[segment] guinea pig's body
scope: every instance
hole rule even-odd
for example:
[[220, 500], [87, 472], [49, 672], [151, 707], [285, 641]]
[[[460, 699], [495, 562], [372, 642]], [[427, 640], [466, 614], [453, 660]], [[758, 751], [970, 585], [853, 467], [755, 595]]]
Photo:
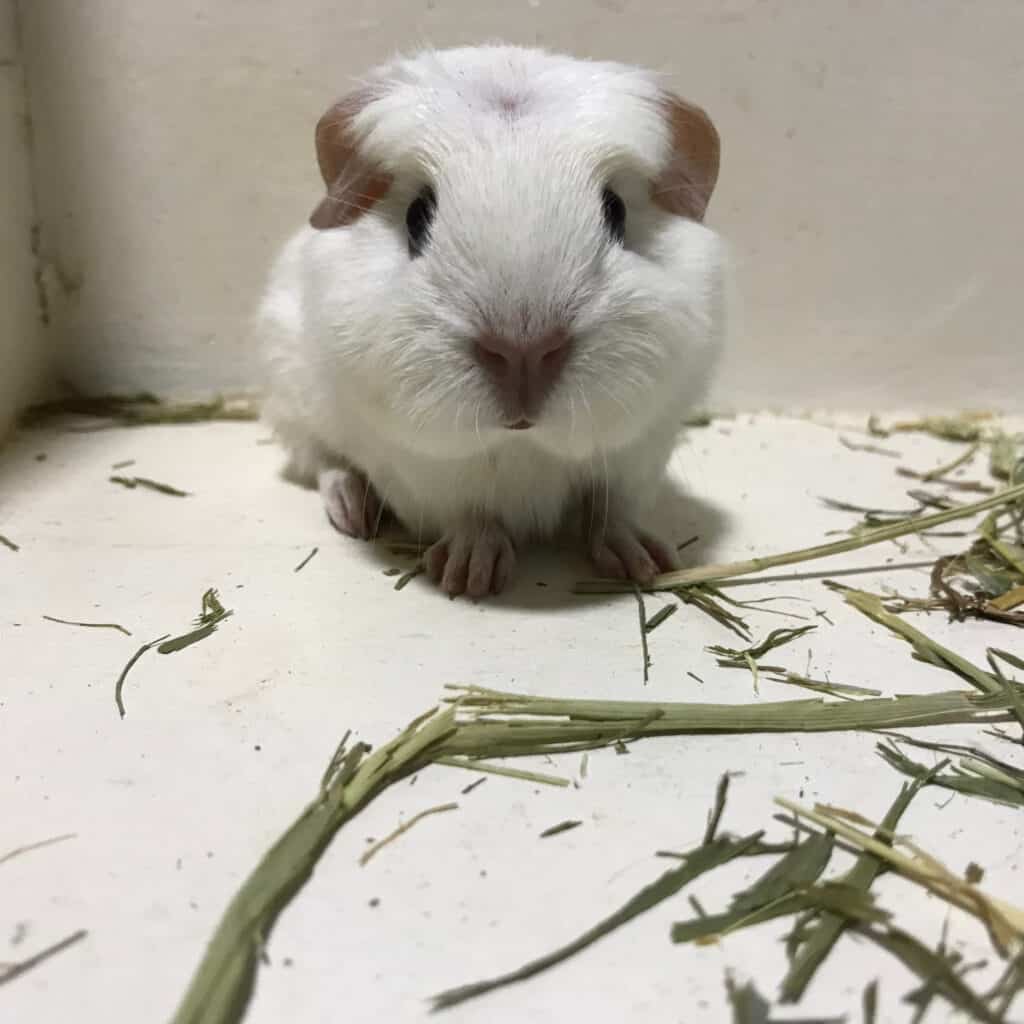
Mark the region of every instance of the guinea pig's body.
[[483, 594], [502, 589], [519, 546], [578, 517], [599, 571], [644, 582], [675, 563], [672, 548], [641, 531], [644, 510], [656, 493], [684, 416], [704, 394], [724, 330], [724, 261], [720, 241], [700, 221], [717, 173], [717, 136], [702, 112], [663, 92], [652, 75], [620, 65], [591, 63], [510, 47], [482, 47], [427, 53], [383, 67], [323, 116], [317, 130], [318, 157], [328, 193], [304, 228], [287, 244], [272, 273], [259, 318], [269, 377], [266, 416], [290, 450], [292, 475], [319, 486], [330, 518], [342, 532], [370, 538], [386, 506], [416, 536], [432, 542], [426, 567], [449, 593]]

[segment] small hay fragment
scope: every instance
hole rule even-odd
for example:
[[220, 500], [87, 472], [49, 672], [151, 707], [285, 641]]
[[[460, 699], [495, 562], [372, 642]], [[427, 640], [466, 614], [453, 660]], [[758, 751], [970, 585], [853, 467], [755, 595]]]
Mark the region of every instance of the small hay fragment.
[[145, 653], [152, 648], [157, 646], [166, 639], [168, 634], [153, 641], [141, 645], [125, 666], [115, 684], [115, 702], [120, 718], [124, 719], [126, 713], [122, 695], [123, 686], [130, 670]]
[[425, 818], [434, 815], [458, 809], [458, 804], [452, 802], [426, 809], [416, 814], [406, 822], [400, 825], [392, 832], [366, 849], [359, 859], [360, 866], [364, 866], [383, 848], [397, 839]]
[[472, 782], [462, 788], [461, 793], [463, 795], [467, 795], [477, 788], [484, 784], [487, 780], [486, 775]]
[[924, 433], [943, 440], [971, 443], [981, 441], [984, 436], [984, 423], [993, 419], [992, 414], [985, 412], [968, 412], [955, 417], [927, 417], [915, 420], [894, 423], [887, 427], [883, 427], [877, 417], [873, 416], [868, 420], [868, 431], [875, 436], [887, 437], [894, 433], [905, 433], [909, 432]]
[[15, 848], [0, 857], [0, 865], [5, 863], [27, 853], [66, 841], [72, 839], [77, 838], [77, 833], [67, 833], [32, 843], [23, 845]]
[[426, 571], [424, 565], [418, 564], [417, 566], [402, 574], [393, 587], [395, 591], [400, 591], [406, 587], [411, 581]]
[[833, 838], [827, 834], [813, 833], [798, 844], [789, 848], [788, 852], [746, 890], [734, 896], [727, 911], [713, 915], [702, 915], [690, 921], [678, 922], [671, 927], [671, 938], [674, 943], [698, 942], [704, 944], [717, 941], [730, 932], [795, 912], [805, 906], [800, 897], [803, 889], [817, 881], [829, 862], [834, 844]]
[[1017, 438], [1000, 431], [993, 440], [990, 451], [989, 470], [992, 476], [1000, 480], [1009, 481], [1015, 474], [1019, 464], [1024, 457], [1024, 436]]
[[678, 611], [678, 604], [670, 604], [665, 606], [644, 622], [644, 632], [648, 634], [652, 633], [655, 629], [667, 620], [672, 615]]
[[575, 829], [583, 824], [582, 820], [570, 819], [561, 822], [546, 829], [539, 834], [539, 838], [548, 838]]
[[159, 645], [158, 652], [162, 654], [176, 653], [210, 636], [217, 629], [221, 622], [232, 615], [233, 611], [225, 609], [221, 603], [215, 588], [210, 588], [203, 594], [200, 614], [195, 621], [196, 628], [186, 633], [165, 641]]
[[140, 393], [135, 395], [87, 396], [73, 396], [39, 404], [30, 408], [21, 418], [22, 425], [30, 427], [38, 425], [56, 416], [76, 415], [110, 420], [109, 426], [135, 426], [165, 424], [183, 424], [223, 420], [232, 421], [249, 421], [259, 419], [259, 408], [255, 399], [247, 396], [216, 396], [210, 400], [185, 402], [166, 402], [149, 393]]
[[839, 441], [847, 450], [875, 454], [893, 458], [901, 458], [902, 456], [900, 452], [889, 449], [870, 443], [862, 443], [854, 442], [845, 437], [840, 436]]
[[731, 777], [727, 771], [720, 778], [716, 788], [714, 804], [708, 816], [705, 832], [702, 841], [702, 845], [706, 845], [714, 840], [725, 808]]
[[313, 547], [312, 549], [299, 564], [294, 567], [293, 572], [298, 573], [315, 557], [319, 549], [318, 547]]
[[862, 1004], [863, 1020], [864, 1024], [876, 1024], [878, 1003], [878, 980], [874, 979], [865, 986], [862, 995]]
[[1024, 949], [1010, 961], [1002, 975], [990, 992], [986, 996], [987, 1001], [994, 1004], [995, 1011], [1000, 1018], [1005, 1018], [1017, 996], [1024, 992]]
[[[756, 690], [759, 674], [757, 660], [771, 651], [788, 644], [818, 628], [814, 625], [795, 628], [782, 628], [774, 630], [761, 642], [745, 649], [733, 649], [718, 645], [710, 645], [705, 649], [710, 653], [715, 654], [719, 667], [736, 668], [749, 668], [752, 673]], [[765, 669], [769, 671], [778, 671], [774, 669]], [[786, 670], [778, 670], [784, 674]]]
[[738, 603], [726, 598], [718, 588], [708, 585], [699, 585], [678, 589], [674, 591], [678, 599], [688, 605], [694, 606], [744, 640], [749, 642], [751, 638], [749, 628], [745, 620], [725, 607], [723, 601], [739, 606]]
[[20, 546], [4, 535], [0, 534], [0, 545], [5, 547], [14, 552], [18, 552], [20, 550]]
[[[681, 599], [697, 584], [704, 584], [762, 572], [769, 569], [811, 561], [857, 550], [912, 534], [919, 534], [956, 520], [1012, 505], [1024, 499], [1024, 483], [1020, 483], [976, 502], [864, 532], [859, 536], [775, 555], [664, 573], [656, 577], [647, 589], [654, 591], [674, 590]], [[575, 593], [614, 593], [633, 588], [627, 582], [611, 580], [584, 580], [574, 586]]]
[[143, 488], [166, 495], [182, 497], [190, 496], [190, 492], [185, 491], [167, 484], [144, 477], [129, 477], [114, 475], [109, 478], [109, 482], [118, 484], [128, 489]]
[[907, 757], [893, 743], [876, 745], [877, 754], [891, 766], [907, 776], [963, 794], [982, 798], [1004, 805], [1024, 807], [1024, 773], [1016, 772], [1016, 777], [986, 764], [985, 760], [976, 757], [960, 759], [960, 768], [947, 773], [938, 773]]
[[804, 808], [784, 798], [775, 798], [776, 803], [793, 814], [812, 821], [883, 861], [902, 875], [950, 903], [977, 917], [986, 927], [997, 951], [1004, 956], [1024, 940], [1024, 910], [1009, 903], [986, 894], [976, 887], [970, 885], [935, 858], [907, 841], [897, 837], [894, 841], [909, 848], [911, 855], [904, 854], [853, 823], [862, 818], [834, 807], [828, 810]]
[[923, 982], [927, 993], [941, 995], [953, 1006], [969, 1015], [969, 1019], [987, 1024], [1005, 1024], [1001, 1017], [991, 1010], [980, 995], [972, 990], [954, 970], [947, 957], [937, 954], [909, 933], [894, 927], [882, 928], [857, 925], [856, 932], [866, 937], [898, 959]]
[[[775, 1021], [770, 1015], [771, 1006], [768, 1000], [760, 994], [750, 979], [742, 986], [736, 985], [731, 972], [726, 972], [727, 995], [732, 1009], [732, 1024], [784, 1024], [781, 1020]], [[787, 1021], [785, 1024], [846, 1024], [848, 1018], [844, 1016], [825, 1018], [805, 1018]]]
[[[790, 967], [780, 987], [780, 997], [783, 1003], [794, 1003], [800, 1000], [818, 969], [828, 956], [837, 940], [848, 925], [848, 918], [831, 910], [821, 910], [804, 925], [791, 952]], [[875, 832], [875, 838], [882, 844], [888, 843], [907, 808], [928, 779], [920, 778], [912, 784], [904, 785]], [[862, 852], [843, 880], [851, 889], [867, 896], [872, 884], [883, 869], [880, 860], [868, 852]]]
[[643, 681], [645, 685], [649, 682], [649, 674], [651, 663], [647, 638], [646, 614], [643, 597], [638, 586], [634, 586], [634, 593], [638, 608], [639, 627], [641, 643], [641, 650], [643, 665]]
[[68, 620], [43, 614], [42, 617], [44, 620], [59, 624], [78, 627], [101, 629], [110, 629], [118, 631], [127, 636], [132, 636], [131, 632], [121, 625], [113, 623], [102, 623]]
[[119, 470], [130, 467], [136, 463], [136, 459], [126, 459], [113, 464], [112, 463], [111, 469], [115, 470]]
[[52, 957], [69, 948], [85, 938], [88, 933], [85, 929], [80, 929], [58, 942], [25, 960], [11, 964], [0, 965], [0, 985], [6, 984], [33, 969]]
[[279, 915], [312, 875], [316, 863], [337, 831], [383, 790], [429, 762], [439, 743], [455, 729], [453, 709], [442, 712], [430, 711], [418, 717], [393, 740], [371, 752], [365, 744], [357, 744], [349, 751], [339, 750], [331, 760], [323, 789], [267, 852], [242, 885], [225, 911], [171, 1023], [175, 1024], [237, 1024], [244, 1015], [253, 991], [261, 953]]
[[1005, 592], [992, 599], [988, 604], [1000, 611], [1011, 611], [1024, 605], [1024, 585], [1021, 585]]
[[212, 635], [216, 628], [216, 624], [209, 623], [195, 629], [161, 643], [158, 647], [158, 652], [165, 655], [178, 652]]
[[831, 588], [840, 592], [846, 602], [864, 614], [910, 643], [918, 660], [952, 671], [975, 686], [982, 692], [992, 694], [1005, 692], [1003, 684], [994, 674], [985, 671], [911, 626], [898, 616], [886, 610], [882, 600], [873, 594], [831, 584]]
[[627, 923], [676, 893], [700, 875], [738, 856], [751, 844], [760, 838], [761, 832], [738, 840], [724, 837], [696, 848], [680, 866], [670, 869], [638, 893], [614, 913], [601, 921], [572, 942], [509, 973], [495, 978], [447, 990], [432, 998], [432, 1010], [437, 1011], [451, 1007], [499, 988], [528, 979], [582, 951], [617, 928]]
[[772, 681], [801, 687], [812, 691], [842, 698], [865, 697], [879, 697], [883, 694], [880, 690], [852, 685], [835, 683], [827, 680], [817, 680], [788, 671], [783, 674], [774, 674], [767, 677]]
[[935, 482], [940, 480], [971, 461], [981, 448], [981, 443], [976, 441], [964, 452], [952, 460], [930, 470], [914, 474], [924, 482]]
[[460, 757], [441, 756], [434, 759], [434, 763], [518, 779], [529, 782], [561, 787], [567, 787], [571, 786], [571, 780], [567, 778], [491, 764], [482, 760]]

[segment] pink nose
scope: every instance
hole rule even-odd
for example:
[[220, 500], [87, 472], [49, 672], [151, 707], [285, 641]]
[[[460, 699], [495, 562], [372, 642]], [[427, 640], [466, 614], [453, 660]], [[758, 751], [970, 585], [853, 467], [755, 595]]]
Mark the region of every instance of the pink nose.
[[482, 335], [475, 343], [474, 354], [478, 362], [492, 378], [508, 415], [513, 418], [535, 415], [544, 399], [554, 386], [567, 360], [571, 339], [567, 331], [559, 328], [526, 342], [512, 341], [491, 333]]

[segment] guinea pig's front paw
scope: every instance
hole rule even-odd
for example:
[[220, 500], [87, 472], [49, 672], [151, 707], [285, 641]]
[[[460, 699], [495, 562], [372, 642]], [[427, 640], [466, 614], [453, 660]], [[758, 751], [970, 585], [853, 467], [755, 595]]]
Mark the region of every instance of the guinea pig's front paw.
[[475, 599], [502, 591], [510, 578], [515, 564], [516, 552], [511, 540], [502, 526], [493, 522], [480, 523], [466, 523], [449, 532], [427, 550], [424, 556], [424, 563], [428, 576], [453, 598], [464, 593]]
[[668, 544], [639, 530], [626, 521], [612, 519], [600, 529], [596, 529], [589, 534], [588, 541], [590, 558], [597, 572], [604, 577], [630, 580], [641, 585], [648, 585], [659, 572], [667, 572], [679, 568], [677, 554]]
[[369, 540], [377, 535], [383, 515], [383, 506], [374, 488], [362, 473], [351, 469], [332, 468], [321, 471], [318, 477], [318, 486], [329, 521], [340, 532], [358, 539]]

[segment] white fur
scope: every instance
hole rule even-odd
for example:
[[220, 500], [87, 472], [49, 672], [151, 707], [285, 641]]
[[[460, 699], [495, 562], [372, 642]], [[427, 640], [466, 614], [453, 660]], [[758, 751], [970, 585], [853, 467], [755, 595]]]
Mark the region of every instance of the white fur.
[[[717, 235], [702, 225], [664, 212], [650, 201], [650, 181], [668, 157], [669, 132], [656, 103], [660, 87], [654, 75], [622, 65], [587, 62], [514, 47], [480, 47], [427, 53], [387, 65], [367, 79], [376, 96], [354, 123], [365, 157], [395, 175], [390, 195], [352, 225], [324, 231], [304, 227], [287, 243], [272, 272], [259, 318], [269, 382], [267, 417], [290, 449], [294, 474], [310, 481], [329, 464], [358, 466], [410, 530], [430, 538], [469, 518], [498, 519], [515, 539], [554, 532], [574, 497], [593, 494], [635, 520], [655, 492], [685, 415], [703, 396], [724, 332], [724, 253]], [[567, 322], [574, 337], [573, 353], [535, 428], [508, 432], [488, 380], [471, 356], [472, 341], [486, 325], [500, 333], [535, 335]], [[428, 182], [436, 189], [439, 207], [424, 255], [410, 260], [403, 217], [409, 202]], [[601, 189], [608, 183], [623, 196], [628, 209], [626, 248], [609, 243], [601, 216]], [[516, 107], [512, 119], [501, 111], [507, 101]]]

